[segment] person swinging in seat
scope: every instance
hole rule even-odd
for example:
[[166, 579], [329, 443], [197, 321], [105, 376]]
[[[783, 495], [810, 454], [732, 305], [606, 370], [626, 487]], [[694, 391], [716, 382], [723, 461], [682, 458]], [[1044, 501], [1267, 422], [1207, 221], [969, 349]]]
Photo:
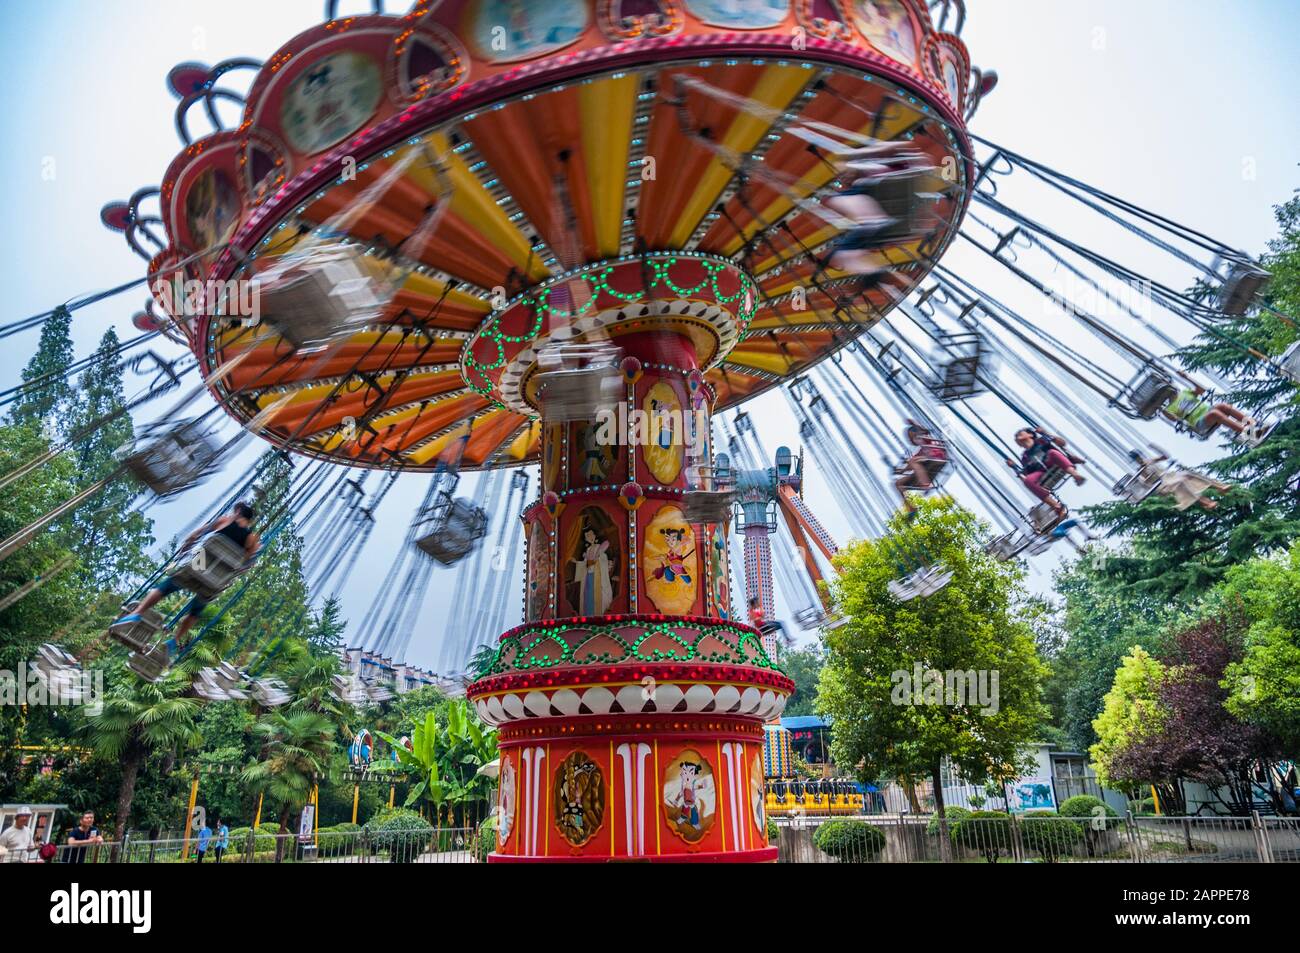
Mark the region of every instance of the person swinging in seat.
[[[252, 560], [261, 549], [260, 535], [250, 528], [255, 515], [254, 507], [239, 501], [230, 512], [207, 523], [197, 529], [186, 538], [182, 550], [187, 550], [203, 537], [211, 533], [224, 536], [236, 545], [243, 547], [246, 560]], [[113, 625], [140, 621], [143, 615], [165, 597], [182, 590], [173, 577], [167, 576], [129, 613], [119, 618]], [[186, 606], [185, 614], [168, 644], [169, 651], [185, 647], [187, 635], [211, 600], [195, 595]]]
[[910, 491], [926, 491], [934, 487], [936, 477], [947, 466], [949, 455], [945, 442], [926, 427], [910, 419], [904, 434], [906, 442], [917, 448], [897, 469], [898, 477], [894, 484], [902, 497], [905, 513], [909, 518], [915, 514], [917, 509], [910, 497]]
[[1160, 413], [1178, 427], [1201, 439], [1207, 439], [1221, 426], [1225, 426], [1239, 436], [1253, 430], [1256, 440], [1262, 440], [1271, 427], [1261, 431], [1259, 422], [1234, 406], [1223, 402], [1212, 403], [1204, 388], [1194, 385], [1182, 390]]
[[826, 262], [830, 267], [847, 273], [863, 275], [880, 282], [886, 274], [873, 253], [881, 248], [907, 240], [915, 233], [914, 212], [918, 196], [917, 186], [932, 168], [930, 160], [909, 141], [879, 143], [838, 155], [837, 159], [845, 168], [844, 177], [854, 179], [847, 189], [823, 201], [823, 206], [855, 224], [837, 239]]
[[1023, 450], [1019, 463], [1008, 457], [1006, 462], [1012, 469], [1016, 470], [1027, 489], [1063, 519], [1068, 513], [1067, 508], [1044, 482], [1052, 470], [1058, 470], [1072, 478], [1081, 486], [1086, 480], [1075, 467], [1085, 462], [1080, 458], [1064, 451], [1064, 441], [1046, 434], [1041, 428], [1026, 428], [1016, 432], [1015, 441]]
[[1231, 486], [1197, 471], [1162, 465], [1169, 457], [1162, 452], [1153, 457], [1145, 457], [1138, 451], [1131, 451], [1130, 456], [1139, 467], [1139, 477], [1153, 482], [1159, 478], [1155, 493], [1173, 498], [1176, 510], [1184, 511], [1196, 504], [1208, 512], [1217, 508], [1218, 502], [1205, 496], [1206, 492], [1212, 489], [1220, 493], [1230, 491]]

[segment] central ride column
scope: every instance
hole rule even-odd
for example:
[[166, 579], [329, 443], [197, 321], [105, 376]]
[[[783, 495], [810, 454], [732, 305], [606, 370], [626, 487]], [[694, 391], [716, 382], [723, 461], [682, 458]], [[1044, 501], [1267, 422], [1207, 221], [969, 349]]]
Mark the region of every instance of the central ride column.
[[[775, 861], [776, 847], [767, 843], [761, 726], [779, 713], [794, 686], [772, 663], [752, 626], [735, 621], [728, 558], [729, 522], [688, 523], [685, 503], [712, 461], [710, 418], [716, 396], [698, 366], [699, 336], [684, 328], [679, 316], [700, 302], [660, 297], [647, 315], [625, 308], [605, 330], [621, 352], [622, 405], [593, 412], [591, 420], [543, 425], [541, 459], [543, 496], [524, 511], [527, 545], [523, 625], [502, 635], [495, 661], [467, 692], [483, 720], [498, 727], [500, 751], [498, 846], [492, 861], [696, 860], [701, 861]], [[527, 373], [522, 374], [521, 393], [528, 393]]]

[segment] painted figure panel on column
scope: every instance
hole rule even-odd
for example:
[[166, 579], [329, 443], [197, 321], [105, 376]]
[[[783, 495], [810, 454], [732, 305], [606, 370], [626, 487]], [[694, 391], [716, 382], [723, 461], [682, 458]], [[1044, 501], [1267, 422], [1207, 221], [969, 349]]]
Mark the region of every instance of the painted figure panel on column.
[[498, 839], [499, 845], [506, 845], [514, 828], [516, 800], [516, 774], [512, 756], [507, 753], [501, 758], [500, 775], [499, 798]]
[[547, 615], [552, 589], [552, 568], [548, 534], [545, 526], [539, 518], [532, 523], [529, 533], [528, 551], [529, 561], [528, 570], [527, 613], [529, 621], [543, 618]]
[[660, 380], [651, 387], [646, 394], [643, 407], [649, 427], [648, 439], [643, 449], [643, 456], [647, 467], [654, 480], [663, 485], [672, 485], [681, 473], [685, 438], [685, 424], [682, 413], [682, 402], [676, 389], [668, 381]]
[[581, 846], [594, 837], [601, 827], [605, 803], [604, 777], [598, 764], [583, 751], [574, 751], [558, 767], [555, 778], [554, 801], [556, 825], [564, 839], [574, 846]]
[[618, 592], [620, 576], [620, 533], [612, 518], [599, 507], [592, 506], [584, 509], [577, 520], [571, 524], [565, 548], [567, 585], [566, 594], [572, 614], [591, 617], [606, 614]]
[[663, 805], [669, 827], [684, 840], [691, 844], [699, 843], [713, 826], [716, 810], [716, 788], [712, 766], [697, 750], [686, 749], [666, 765], [663, 784]]
[[869, 42], [880, 52], [913, 66], [917, 60], [917, 38], [910, 14], [898, 0], [855, 0], [855, 20], [859, 29]]
[[576, 446], [575, 461], [577, 473], [570, 478], [570, 488], [601, 485], [610, 482], [615, 465], [615, 444], [602, 440], [602, 428], [594, 423], [580, 423], [575, 426], [575, 440]]
[[645, 530], [642, 560], [645, 589], [658, 611], [665, 614], [680, 615], [691, 613], [695, 606], [699, 586], [698, 575], [699, 562], [694, 531], [678, 507], [670, 505], [660, 508]]

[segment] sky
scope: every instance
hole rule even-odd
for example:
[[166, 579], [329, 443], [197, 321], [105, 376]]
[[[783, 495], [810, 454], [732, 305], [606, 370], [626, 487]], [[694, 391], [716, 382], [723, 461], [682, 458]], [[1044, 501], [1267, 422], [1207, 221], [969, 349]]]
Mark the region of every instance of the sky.
[[[1219, 0], [971, 0], [964, 38], [977, 65], [998, 70], [1001, 81], [972, 124], [973, 133], [1215, 236], [1233, 247], [1259, 254], [1275, 232], [1272, 208], [1300, 188], [1300, 132], [1292, 70], [1300, 58], [1300, 0], [1256, 0], [1228, 5]], [[143, 263], [97, 220], [100, 207], [157, 181], [180, 147], [172, 121], [174, 101], [163, 80], [176, 62], [246, 56], [263, 59], [322, 15], [320, 0], [51, 0], [45, 3], [0, 5], [0, 106], [11, 132], [0, 162], [9, 227], [1, 236], [0, 272], [7, 290], [3, 324], [42, 311], [70, 298], [142, 276]], [[1188, 285], [1191, 271], [1042, 191], [1008, 189], [1009, 204], [1180, 288]], [[359, 621], [398, 549], [426, 483], [422, 477], [403, 478], [380, 512], [380, 524], [343, 596], [346, 617]], [[436, 668], [441, 644], [463, 601], [455, 570], [435, 573], [406, 661]], [[944, 263], [1031, 315], [1062, 324], [1003, 270], [959, 242]], [[88, 355], [109, 325], [128, 337], [131, 315], [145, 302], [142, 289], [77, 312], [73, 331], [78, 356]], [[770, 453], [780, 443], [799, 446], [794, 421], [780, 396], [766, 396], [749, 406]], [[806, 500], [838, 541], [853, 535], [816, 460], [809, 459]], [[211, 500], [202, 490], [153, 511], [160, 546]], [[37, 339], [34, 333], [9, 339], [0, 358], [0, 387], [13, 386]], [[519, 568], [503, 562], [499, 569], [512, 625], [519, 610]], [[1162, 433], [1159, 438], [1190, 464], [1216, 451]], [[1030, 588], [1046, 593], [1059, 552], [1034, 561]], [[1070, 495], [1073, 506], [1106, 499], [1105, 481], [1097, 480]], [[807, 599], [778, 587], [778, 614], [788, 619]], [[990, 410], [997, 428], [1015, 430], [1015, 419]], [[1060, 332], [1083, 349], [1092, 343]], [[344, 0], [341, 10], [369, 8]]]

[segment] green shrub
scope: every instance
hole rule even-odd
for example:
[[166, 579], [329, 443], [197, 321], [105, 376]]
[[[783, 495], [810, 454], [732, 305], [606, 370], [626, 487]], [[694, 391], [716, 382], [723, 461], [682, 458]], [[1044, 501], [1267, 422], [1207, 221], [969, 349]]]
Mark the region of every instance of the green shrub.
[[775, 845], [779, 843], [780, 829], [776, 822], [773, 819], [769, 818], [766, 823], [767, 838], [769, 845]]
[[[944, 817], [948, 820], [949, 837], [955, 837], [957, 829], [960, 825], [960, 821], [970, 817], [972, 813], [969, 809], [958, 806], [947, 806], [944, 811]], [[939, 818], [937, 814], [931, 817], [926, 829], [927, 835], [937, 837], [939, 833]]]
[[1059, 814], [1064, 817], [1083, 818], [1092, 818], [1097, 816], [1096, 809], [1101, 807], [1106, 817], [1118, 817], [1117, 812], [1101, 799], [1091, 795], [1077, 795], [1068, 799], [1060, 805]]
[[416, 812], [402, 808], [382, 812], [366, 825], [371, 844], [377, 852], [387, 853], [393, 863], [413, 863], [424, 850], [428, 848], [433, 834], [433, 827]]
[[996, 863], [1001, 855], [1012, 852], [1012, 824], [1010, 816], [1004, 812], [994, 811], [974, 811], [966, 818], [960, 820], [953, 836], [954, 841], [964, 847], [980, 854], [990, 863]]
[[[258, 827], [255, 841], [254, 850], [258, 853], [275, 850], [278, 826], [264, 825]], [[251, 829], [245, 827], [230, 829], [228, 854], [247, 854], [249, 847], [249, 840], [252, 833]]]
[[362, 828], [358, 825], [347, 823], [341, 823], [330, 827], [319, 828], [317, 840], [320, 854], [324, 856], [339, 856], [352, 853], [359, 849], [362, 840], [358, 835]]
[[1069, 854], [1074, 844], [1078, 843], [1083, 837], [1076, 820], [1059, 816], [1053, 811], [1031, 811], [1024, 814], [1025, 820], [1019, 825], [1025, 846], [1037, 852], [1044, 861], [1050, 863], [1055, 862], [1060, 856]]
[[865, 821], [835, 820], [820, 825], [814, 834], [814, 844], [820, 851], [842, 862], [866, 861], [873, 859], [884, 850], [886, 843], [885, 835], [873, 825]]

